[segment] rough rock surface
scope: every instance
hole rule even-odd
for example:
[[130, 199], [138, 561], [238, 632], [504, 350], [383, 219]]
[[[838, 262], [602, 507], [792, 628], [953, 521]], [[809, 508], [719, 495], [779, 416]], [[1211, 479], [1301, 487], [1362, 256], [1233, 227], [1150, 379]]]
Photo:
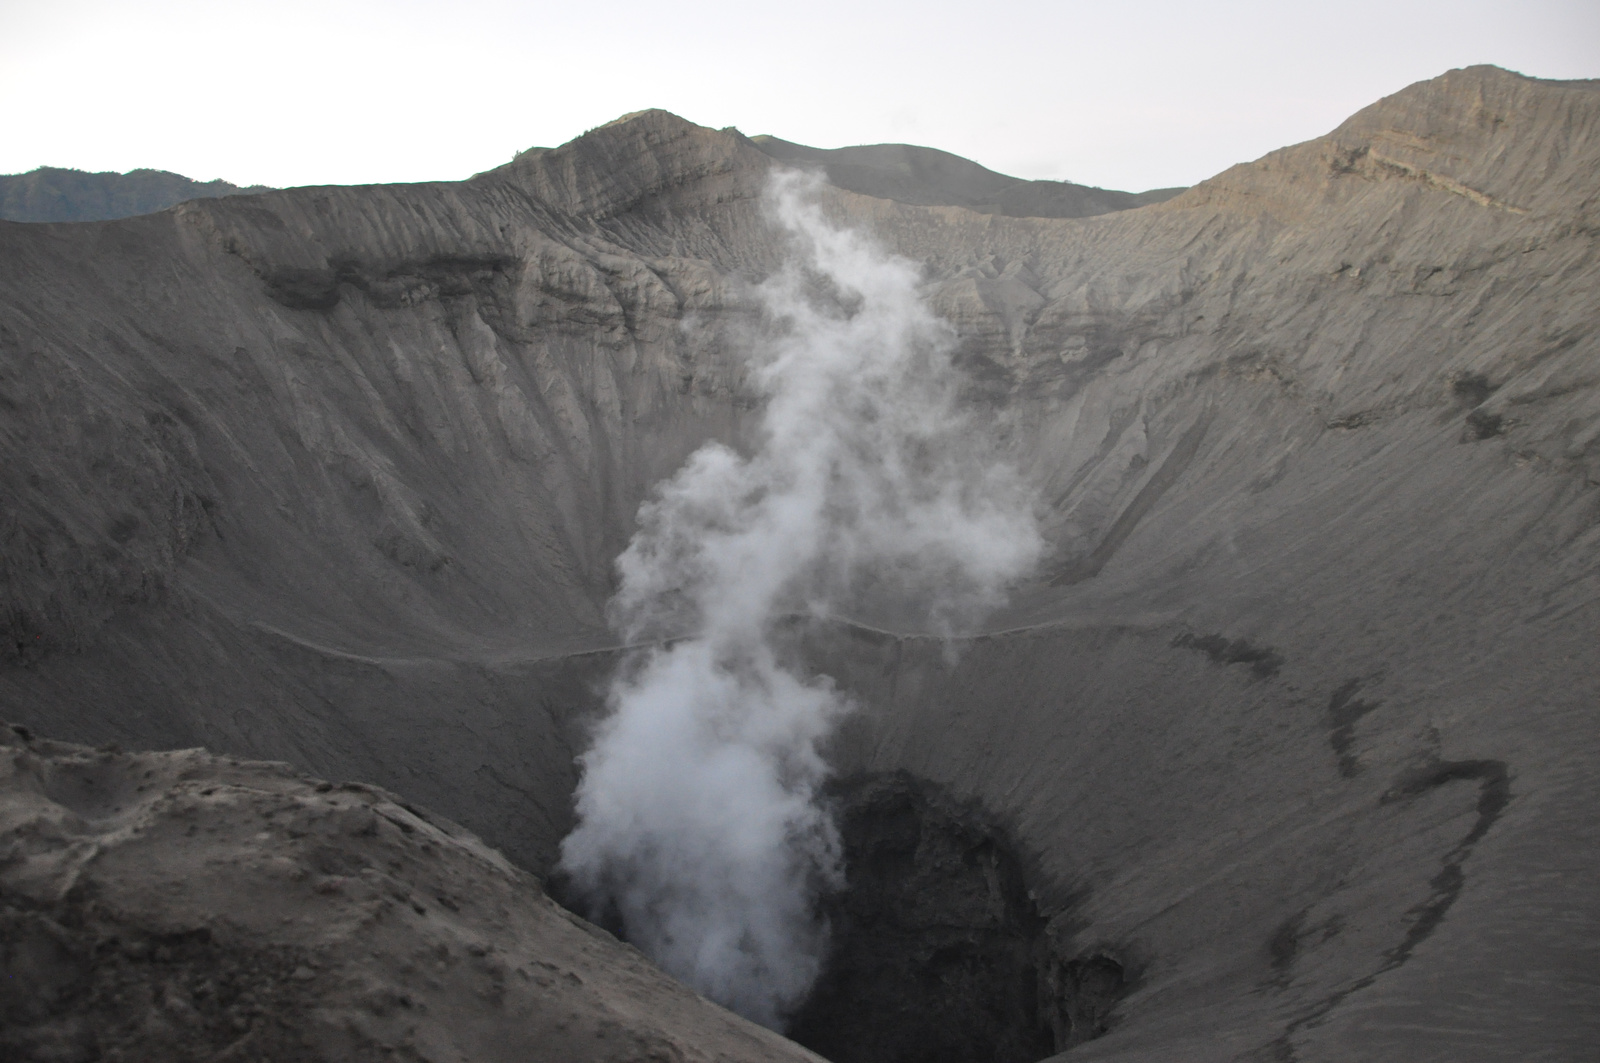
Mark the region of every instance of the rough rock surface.
[[[1041, 491], [1054, 552], [1048, 571], [956, 656], [918, 633], [845, 625], [812, 633], [813, 655], [864, 704], [831, 751], [842, 773], [906, 771], [991, 810], [1030, 856], [1029, 881], [1053, 935], [1141, 970], [1108, 1035], [1070, 1050], [1084, 1060], [1582, 1059], [1600, 1035], [1600, 728], [1600, 183], [1600, 82], [1544, 82], [1481, 66], [1415, 85], [1364, 110], [1328, 135], [1232, 169], [1161, 204], [1083, 219], [1015, 218], [830, 190], [826, 209], [925, 265], [932, 300], [959, 331], [973, 401], [997, 412]], [[614, 652], [601, 617], [611, 569], [643, 493], [705, 438], [739, 441], [754, 408], [737, 352], [757, 316], [746, 286], [779, 261], [758, 195], [776, 161], [743, 138], [645, 111], [463, 183], [299, 190], [191, 203], [154, 217], [72, 226], [0, 226], [0, 560], [5, 600], [0, 704], [12, 719], [79, 742], [210, 747], [382, 785], [460, 821], [537, 872], [569, 825], [574, 753]]]
[[0, 970], [0, 1056], [14, 1060], [256, 1060], [291, 1061], [446, 1060], [815, 1061], [805, 1050], [704, 1000], [664, 975], [636, 951], [553, 905], [534, 878], [460, 828], [370, 786], [318, 782], [279, 764], [222, 759], [198, 750], [140, 754], [68, 745], [0, 725]]

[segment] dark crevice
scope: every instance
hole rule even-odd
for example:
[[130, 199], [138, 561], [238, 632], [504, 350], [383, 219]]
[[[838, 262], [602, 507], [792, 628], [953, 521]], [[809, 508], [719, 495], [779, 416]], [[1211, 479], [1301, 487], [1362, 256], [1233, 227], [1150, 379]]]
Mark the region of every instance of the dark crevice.
[[1285, 660], [1276, 650], [1269, 647], [1257, 647], [1242, 639], [1231, 640], [1219, 634], [1197, 635], [1186, 633], [1174, 638], [1171, 645], [1176, 648], [1187, 648], [1203, 653], [1214, 662], [1222, 665], [1245, 664], [1249, 665], [1253, 674], [1260, 678], [1267, 678], [1277, 675]]
[[1361, 772], [1363, 766], [1353, 751], [1355, 726], [1365, 716], [1379, 707], [1382, 702], [1371, 702], [1355, 699], [1362, 685], [1361, 679], [1351, 679], [1331, 695], [1327, 714], [1330, 744], [1338, 760], [1339, 773], [1345, 778], [1353, 778]]
[[955, 802], [930, 784], [903, 773], [860, 777], [835, 785], [831, 795], [844, 849], [848, 885], [827, 904], [833, 931], [833, 949], [813, 993], [791, 1022], [789, 1036], [836, 1063], [1029, 1063], [1105, 1033], [1134, 979], [1121, 960], [1104, 949], [1063, 957], [1024, 882], [1023, 865], [1000, 828], [979, 809]]
[[1417, 946], [1438, 927], [1462, 890], [1466, 879], [1461, 864], [1470, 856], [1472, 848], [1486, 833], [1503, 812], [1511, 797], [1507, 764], [1503, 760], [1438, 761], [1402, 776], [1380, 801], [1385, 804], [1413, 798], [1454, 781], [1478, 781], [1480, 789], [1476, 818], [1472, 829], [1442, 860], [1443, 868], [1430, 882], [1432, 892], [1427, 900], [1409, 911], [1412, 922], [1404, 940], [1386, 955], [1386, 963], [1379, 973], [1397, 967], [1408, 959]]
[[[1407, 911], [1410, 924], [1402, 941], [1384, 953], [1380, 967], [1328, 996], [1286, 1026], [1283, 1034], [1268, 1046], [1278, 1059], [1294, 1060], [1292, 1038], [1299, 1030], [1319, 1024], [1328, 1014], [1355, 993], [1372, 985], [1380, 976], [1405, 964], [1417, 947], [1440, 926], [1465, 885], [1464, 864], [1473, 849], [1503, 813], [1511, 799], [1509, 768], [1504, 761], [1487, 759], [1455, 761], [1435, 761], [1402, 774], [1380, 799], [1380, 806], [1410, 800], [1455, 781], [1476, 781], [1479, 785], [1476, 820], [1467, 834], [1441, 858], [1442, 869], [1430, 881], [1431, 892], [1427, 899]], [[1287, 985], [1300, 937], [1298, 922], [1293, 921], [1278, 930], [1269, 946], [1276, 960], [1281, 953], [1285, 958], [1278, 978]], [[1288, 944], [1281, 941], [1288, 934]]]
[[1484, 408], [1484, 404], [1500, 388], [1481, 373], [1464, 373], [1456, 377], [1451, 384], [1451, 393], [1456, 408], [1446, 416], [1446, 422], [1463, 408], [1467, 410], [1460, 436], [1460, 442], [1469, 443], [1491, 438], [1503, 434], [1507, 425], [1503, 416]]
[[1272, 974], [1261, 984], [1261, 988], [1278, 991], [1286, 990], [1293, 979], [1293, 968], [1300, 955], [1306, 919], [1309, 913], [1309, 909], [1303, 909], [1279, 925], [1268, 940], [1267, 948]]
[[1452, 394], [1460, 405], [1470, 408], [1480, 407], [1497, 389], [1497, 385], [1493, 384], [1483, 373], [1474, 372], [1461, 374], [1452, 381]]
[[1279, 926], [1268, 941], [1267, 949], [1272, 973], [1262, 984], [1262, 988], [1277, 991], [1286, 990], [1292, 982], [1295, 964], [1301, 956], [1304, 942], [1325, 943], [1342, 933], [1345, 921], [1338, 915], [1333, 915], [1317, 924], [1308, 926], [1306, 921], [1310, 913], [1310, 909], [1302, 909]]
[[1504, 761], [1484, 759], [1463, 761], [1439, 761], [1402, 775], [1380, 801], [1385, 804], [1414, 797], [1453, 781], [1474, 779], [1480, 783], [1480, 795], [1477, 808], [1478, 817], [1473, 828], [1458, 846], [1457, 852], [1479, 841], [1502, 813], [1511, 798], [1508, 767]]
[[1504, 433], [1505, 425], [1503, 416], [1479, 408], [1475, 409], [1466, 416], [1461, 438], [1462, 442], [1475, 442], [1495, 437]]

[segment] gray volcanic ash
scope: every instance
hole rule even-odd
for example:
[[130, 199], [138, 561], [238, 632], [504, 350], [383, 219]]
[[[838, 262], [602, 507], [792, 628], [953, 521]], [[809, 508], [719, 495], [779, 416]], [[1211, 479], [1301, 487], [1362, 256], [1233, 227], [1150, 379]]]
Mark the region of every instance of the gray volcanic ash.
[[[855, 708], [817, 745], [841, 832], [844, 885], [827, 910], [837, 932], [803, 1028], [862, 1031], [825, 1042], [841, 1061], [973, 1057], [985, 1039], [1019, 1062], [1054, 1048], [1088, 1060], [1584, 1059], [1597, 1039], [1600, 777], [1600, 253], [1600, 83], [1542, 81], [1479, 66], [1410, 86], [1318, 138], [1235, 167], [1164, 202], [1088, 217], [1012, 217], [879, 186], [914, 203], [823, 185], [817, 209], [920, 269], [927, 305], [954, 335], [955, 413], [987, 425], [1024, 482], [1039, 486], [1040, 566], [956, 646], [894, 607], [796, 626], [781, 662], [796, 677], [827, 675]], [[769, 312], [756, 293], [788, 260], [761, 198], [778, 161], [743, 137], [647, 110], [462, 183], [287, 190], [207, 200], [120, 222], [0, 225], [0, 704], [10, 719], [63, 740], [141, 748], [206, 747], [377, 784], [463, 824], [536, 875], [555, 867], [607, 682], [629, 652], [605, 613], [642, 504], [694, 454], [758, 455], [767, 395], [745, 355]], [[835, 1023], [824, 1005], [874, 988], [871, 1024]]]

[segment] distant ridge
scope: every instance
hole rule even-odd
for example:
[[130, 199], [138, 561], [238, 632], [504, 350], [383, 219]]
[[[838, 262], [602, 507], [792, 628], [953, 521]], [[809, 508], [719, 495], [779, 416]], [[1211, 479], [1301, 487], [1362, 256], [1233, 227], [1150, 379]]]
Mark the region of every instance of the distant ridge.
[[240, 187], [223, 180], [200, 182], [175, 173], [150, 169], [138, 169], [127, 172], [87, 172], [68, 168], [42, 167], [24, 174], [0, 175], [0, 219], [24, 222], [58, 222], [107, 220], [157, 212], [188, 200], [270, 191], [267, 186]]
[[[1018, 217], [1068, 218], [1095, 216], [1166, 201], [1185, 189], [1167, 188], [1135, 193], [1049, 180], [1027, 180], [996, 173], [970, 160], [938, 149], [902, 144], [884, 144], [821, 149], [762, 134], [747, 141], [767, 156], [781, 161], [821, 166], [831, 184], [851, 192], [922, 206], [959, 206], [981, 213]], [[42, 167], [26, 173], [0, 176], [0, 219], [23, 222], [66, 222], [110, 220], [158, 212], [189, 200], [273, 191], [269, 185], [238, 186], [220, 179], [202, 182], [166, 170], [138, 169], [123, 173]], [[626, 121], [632, 114], [607, 125]]]
[[782, 161], [817, 164], [825, 170], [830, 183], [844, 190], [915, 205], [960, 206], [982, 213], [1019, 217], [1085, 217], [1115, 212], [1170, 199], [1185, 189], [1167, 188], [1134, 193], [1048, 180], [1027, 180], [1000, 174], [962, 157], [936, 149], [902, 144], [884, 144], [823, 149], [793, 143], [766, 134], [749, 138], [760, 151]]

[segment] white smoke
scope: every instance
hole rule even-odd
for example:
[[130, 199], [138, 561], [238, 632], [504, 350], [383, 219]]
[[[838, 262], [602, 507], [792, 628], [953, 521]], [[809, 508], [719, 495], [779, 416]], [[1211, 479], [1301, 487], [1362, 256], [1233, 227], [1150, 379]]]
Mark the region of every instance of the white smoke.
[[1031, 570], [1042, 550], [1029, 496], [1012, 468], [996, 460], [977, 423], [957, 409], [952, 332], [922, 302], [915, 266], [824, 220], [811, 180], [792, 173], [776, 176], [767, 194], [768, 213], [793, 247], [788, 265], [758, 288], [773, 334], [751, 351], [753, 382], [766, 400], [757, 445], [748, 457], [716, 442], [703, 447], [640, 509], [638, 533], [617, 563], [622, 585], [612, 604], [612, 622], [628, 640], [659, 643], [613, 678], [607, 717], [585, 757], [576, 803], [579, 825], [562, 845], [561, 867], [595, 908], [616, 907], [628, 938], [670, 973], [741, 1014], [776, 1029], [803, 1000], [820, 970], [828, 931], [815, 912], [819, 894], [840, 884], [839, 845], [833, 825], [814, 797], [827, 772], [817, 748], [848, 703], [827, 677], [806, 675], [778, 648], [777, 628], [787, 617], [849, 614], [951, 635], [1001, 602], [1007, 584]]

